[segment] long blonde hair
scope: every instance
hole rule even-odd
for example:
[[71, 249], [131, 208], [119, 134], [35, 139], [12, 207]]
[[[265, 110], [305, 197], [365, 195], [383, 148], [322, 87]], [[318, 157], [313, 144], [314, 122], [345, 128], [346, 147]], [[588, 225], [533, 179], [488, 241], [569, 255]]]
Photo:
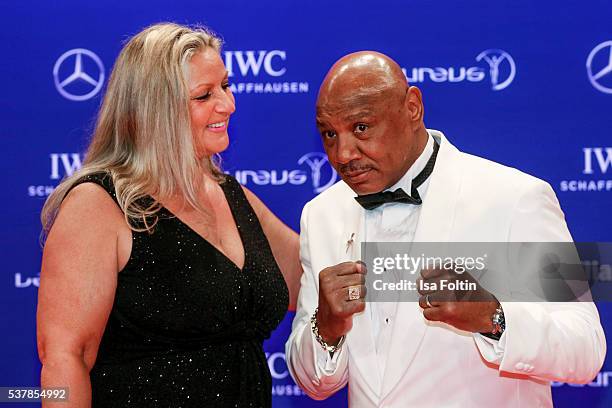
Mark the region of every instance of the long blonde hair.
[[130, 39], [119, 54], [113, 69], [98, 117], [93, 137], [86, 154], [82, 168], [61, 182], [47, 200], [42, 210], [43, 238], [52, 226], [62, 201], [78, 180], [94, 173], [108, 172], [112, 178], [118, 202], [125, 216], [126, 221], [134, 231], [151, 231], [157, 219], [155, 215], [162, 206], [157, 200], [152, 205], [144, 206], [138, 202], [144, 197], [153, 196], [159, 199], [182, 195], [187, 205], [199, 210], [204, 210], [198, 202], [195, 181], [199, 179], [197, 171], [207, 167], [215, 179], [221, 179], [222, 174], [217, 157], [206, 157], [200, 160], [196, 157], [191, 130], [189, 112], [189, 90], [186, 79], [188, 63], [193, 55], [209, 47], [220, 53], [221, 40], [205, 28], [199, 27], [192, 28], [171, 23], [161, 23], [150, 26]]

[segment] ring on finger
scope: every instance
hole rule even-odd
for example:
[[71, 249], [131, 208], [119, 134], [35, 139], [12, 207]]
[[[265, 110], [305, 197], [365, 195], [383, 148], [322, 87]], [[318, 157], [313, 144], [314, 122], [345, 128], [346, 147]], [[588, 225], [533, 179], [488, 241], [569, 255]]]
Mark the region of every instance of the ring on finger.
[[430, 302], [429, 298], [429, 294], [428, 293], [425, 297], [425, 302], [428, 308], [432, 308], [433, 306]]
[[349, 287], [348, 288], [348, 297], [349, 301], [353, 300], [357, 300], [360, 298], [361, 292], [360, 286], [351, 286]]

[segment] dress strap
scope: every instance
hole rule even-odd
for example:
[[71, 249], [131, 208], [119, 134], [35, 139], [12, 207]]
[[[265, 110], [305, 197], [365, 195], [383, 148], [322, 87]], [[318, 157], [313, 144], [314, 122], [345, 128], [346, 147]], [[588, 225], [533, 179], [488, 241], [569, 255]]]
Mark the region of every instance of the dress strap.
[[221, 188], [223, 189], [230, 208], [233, 214], [239, 229], [247, 227], [250, 229], [254, 228], [257, 230], [262, 232], [260, 223], [255, 212], [247, 198], [241, 184], [231, 175], [225, 175], [225, 180], [220, 183]]
[[100, 172], [87, 175], [77, 180], [71, 187], [66, 194], [67, 195], [70, 190], [81, 184], [89, 182], [94, 183], [102, 187], [111, 197], [119, 207], [118, 199], [117, 201], [116, 193], [111, 174], [108, 172]]
[[245, 253], [249, 253], [263, 262], [264, 259], [272, 259], [275, 268], [276, 266], [269, 243], [257, 216], [246, 195], [240, 183], [232, 176], [226, 175], [225, 180], [220, 184], [224, 192], [230, 208], [243, 241]]

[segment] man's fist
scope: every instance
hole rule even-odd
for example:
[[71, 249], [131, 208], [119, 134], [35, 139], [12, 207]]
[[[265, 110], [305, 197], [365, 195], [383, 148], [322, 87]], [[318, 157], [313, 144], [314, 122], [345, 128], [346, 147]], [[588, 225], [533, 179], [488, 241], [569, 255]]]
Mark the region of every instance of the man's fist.
[[492, 317], [499, 303], [495, 297], [485, 289], [467, 272], [459, 273], [452, 270], [440, 269], [421, 270], [421, 275], [417, 282], [417, 287], [420, 294], [419, 304], [423, 309], [424, 316], [427, 320], [444, 322], [458, 329], [471, 332], [491, 332], [493, 328]]
[[340, 264], [323, 269], [319, 275], [319, 300], [317, 322], [319, 333], [326, 343], [335, 345], [352, 327], [352, 315], [365, 309], [365, 299], [366, 291], [365, 282], [366, 266], [361, 262], [345, 262]]

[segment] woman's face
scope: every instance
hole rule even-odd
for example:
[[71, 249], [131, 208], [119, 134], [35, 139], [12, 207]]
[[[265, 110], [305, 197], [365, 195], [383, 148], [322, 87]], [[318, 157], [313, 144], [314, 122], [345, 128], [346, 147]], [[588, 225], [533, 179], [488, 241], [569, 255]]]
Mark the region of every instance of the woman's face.
[[229, 117], [235, 110], [235, 101], [228, 82], [228, 74], [218, 52], [211, 48], [207, 48], [203, 51], [194, 54], [189, 63], [189, 83], [190, 99], [189, 106], [192, 131], [197, 158], [201, 158], [224, 151], [229, 145], [228, 129]]

